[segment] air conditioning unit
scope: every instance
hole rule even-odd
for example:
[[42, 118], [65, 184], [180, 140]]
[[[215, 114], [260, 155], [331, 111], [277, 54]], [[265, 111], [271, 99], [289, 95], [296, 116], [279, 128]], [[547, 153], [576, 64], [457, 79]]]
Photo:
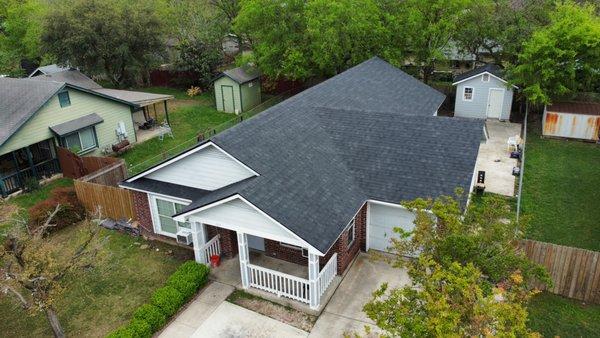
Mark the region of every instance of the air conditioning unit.
[[188, 230], [181, 230], [176, 233], [177, 242], [181, 244], [190, 245], [192, 244], [192, 233]]

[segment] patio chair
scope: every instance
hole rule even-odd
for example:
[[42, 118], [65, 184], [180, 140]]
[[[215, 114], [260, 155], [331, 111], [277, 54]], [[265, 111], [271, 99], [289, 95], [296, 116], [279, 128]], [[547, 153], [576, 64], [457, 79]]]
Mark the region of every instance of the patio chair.
[[518, 147], [521, 142], [520, 136], [518, 135], [514, 135], [516, 136], [510, 137], [508, 138], [507, 143], [507, 150], [510, 151], [518, 151]]
[[174, 138], [174, 136], [172, 132], [172, 130], [168, 123], [165, 120], [159, 127], [159, 138], [162, 142], [164, 140], [164, 136], [167, 135], [171, 137], [172, 138]]

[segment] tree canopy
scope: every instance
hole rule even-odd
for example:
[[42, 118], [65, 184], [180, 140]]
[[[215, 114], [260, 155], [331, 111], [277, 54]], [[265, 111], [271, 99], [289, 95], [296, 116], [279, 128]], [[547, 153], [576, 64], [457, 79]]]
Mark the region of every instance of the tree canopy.
[[566, 1], [558, 4], [556, 10], [550, 14], [550, 24], [535, 31], [532, 35], [523, 45], [523, 50], [518, 56], [518, 62], [512, 69], [511, 73], [513, 82], [523, 85], [525, 94], [531, 102], [545, 104], [549, 103], [554, 99], [561, 98], [580, 91], [589, 91], [597, 85], [600, 74], [600, 18], [597, 14], [597, 8], [592, 4], [581, 5], [571, 1]]
[[121, 0], [70, 0], [55, 4], [49, 12], [45, 21], [42, 39], [45, 51], [54, 55], [60, 64], [79, 67], [90, 76], [99, 75], [105, 76], [115, 86], [121, 87], [136, 82], [136, 76], [144, 76], [159, 59], [165, 49], [165, 28], [163, 18], [166, 12], [163, 1], [157, 0], [144, 0], [132, 2]]
[[[510, 215], [510, 208], [501, 196], [484, 196], [482, 202], [472, 205], [464, 218], [459, 202], [459, 198], [443, 197], [433, 200], [418, 199], [403, 204], [416, 213], [414, 232], [405, 232], [400, 228], [393, 229], [401, 235], [400, 239], [392, 239], [394, 251], [400, 255], [393, 263], [397, 266], [406, 268], [415, 286], [391, 289], [385, 284], [375, 293], [373, 299], [363, 307], [367, 315], [390, 336], [415, 337], [432, 337], [451, 333], [457, 336], [526, 336], [532, 334], [527, 328], [527, 301], [537, 292], [529, 287], [534, 280], [551, 284], [547, 273], [542, 267], [532, 263], [515, 248], [515, 241], [520, 238], [525, 224], [516, 222]], [[405, 260], [402, 255], [418, 255], [417, 259]]]

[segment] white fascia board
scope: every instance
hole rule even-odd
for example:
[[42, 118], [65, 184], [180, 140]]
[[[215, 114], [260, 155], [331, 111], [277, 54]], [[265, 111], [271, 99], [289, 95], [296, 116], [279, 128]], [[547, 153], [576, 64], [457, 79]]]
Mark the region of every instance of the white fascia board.
[[259, 174], [255, 171], [224, 150], [211, 141], [207, 141], [207, 142], [195, 148], [189, 150], [163, 163], [145, 171], [135, 175], [132, 177], [127, 179], [126, 182], [130, 182], [134, 181], [139, 178], [143, 177], [160, 169], [182, 159], [199, 151], [209, 146], [212, 146], [223, 153], [234, 161], [242, 166], [254, 175], [259, 177]]
[[[499, 80], [504, 83], [508, 84], [509, 83], [505, 80], [489, 72], [485, 71], [485, 72], [480, 73], [464, 79], [453, 83], [453, 86], [458, 84], [472, 79], [483, 75], [484, 74], [488, 74], [493, 77]], [[518, 89], [518, 87], [514, 85], [510, 85], [513, 87], [517, 89]]]
[[[247, 204], [260, 214], [281, 227], [301, 244], [300, 246], [308, 248], [310, 252], [312, 252], [321, 256], [324, 256], [324, 253], [315, 248], [307, 242], [294, 233], [282, 224], [260, 209], [240, 195], [236, 194], [231, 196], [212, 203], [196, 209], [191, 210], [178, 216], [173, 219], [180, 222], [185, 222], [187, 218], [194, 214], [213, 207], [238, 199], [246, 203]], [[230, 225], [227, 227], [231, 230], [235, 230], [235, 226]]]

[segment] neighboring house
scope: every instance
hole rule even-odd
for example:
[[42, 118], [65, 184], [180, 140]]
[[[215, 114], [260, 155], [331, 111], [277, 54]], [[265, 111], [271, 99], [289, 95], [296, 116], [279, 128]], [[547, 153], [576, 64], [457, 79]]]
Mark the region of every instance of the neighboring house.
[[[388, 250], [396, 227], [412, 230], [415, 215], [400, 205], [400, 201], [454, 194], [455, 188], [472, 191], [476, 159], [483, 132], [483, 120], [434, 117], [445, 96], [379, 58], [373, 58], [288, 99], [168, 160], [122, 182], [120, 186], [134, 191], [134, 202], [140, 227], [151, 235], [177, 239], [184, 242], [191, 239], [197, 261], [207, 263], [209, 253], [219, 252], [228, 257], [239, 256], [241, 282], [244, 288], [252, 287], [310, 304], [310, 308], [317, 309], [333, 275], [342, 274], [360, 250]], [[308, 267], [308, 278], [300, 278], [252, 264], [250, 250]]]
[[257, 105], [261, 102], [261, 90], [260, 75], [257, 69], [245, 67], [239, 67], [233, 69], [227, 70], [220, 74], [218, 78], [214, 81], [215, 97], [216, 106], [217, 110], [232, 113], [238, 114], [248, 110]]
[[490, 64], [463, 73], [455, 77], [455, 81], [453, 84], [456, 88], [456, 92], [454, 116], [487, 119], [509, 120], [511, 111], [513, 96], [513, 90], [518, 87], [509, 84], [506, 80], [502, 78], [503, 70], [498, 66]]
[[547, 136], [571, 138], [595, 141], [598, 141], [600, 136], [600, 103], [592, 102], [557, 102], [545, 107], [543, 118], [543, 135]]
[[67, 67], [59, 66], [55, 64], [50, 64], [52, 65], [41, 66], [35, 69], [28, 77], [33, 77], [41, 75], [49, 75], [55, 73], [70, 70], [73, 68]]
[[0, 195], [4, 196], [22, 189], [30, 178], [41, 179], [61, 172], [57, 158], [56, 147], [60, 146], [68, 148], [81, 155], [99, 155], [112, 151], [112, 145], [126, 139], [132, 144], [138, 141], [134, 117], [138, 115], [143, 117], [149, 106], [158, 102], [165, 102], [173, 96], [107, 89], [103, 88], [77, 70], [61, 70], [51, 73], [47, 71], [57, 67], [40, 67], [36, 72], [45, 71], [44, 75], [24, 79], [0, 78], [0, 118], [2, 122], [0, 126]]

